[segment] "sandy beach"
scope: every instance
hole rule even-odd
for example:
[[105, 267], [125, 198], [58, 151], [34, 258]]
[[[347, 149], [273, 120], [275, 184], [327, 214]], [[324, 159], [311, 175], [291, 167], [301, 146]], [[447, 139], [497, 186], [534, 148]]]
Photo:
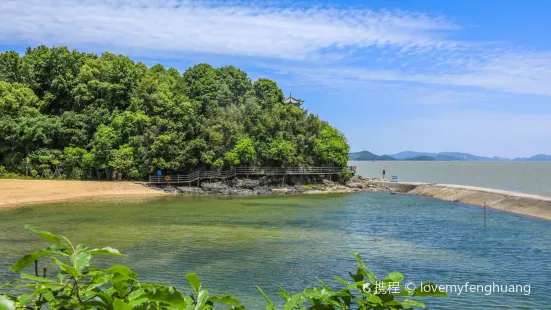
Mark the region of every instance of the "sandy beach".
[[69, 199], [97, 196], [136, 195], [166, 195], [166, 193], [149, 188], [137, 183], [125, 182], [78, 181], [54, 180], [30, 180], [0, 179], [0, 208], [5, 208], [32, 203], [37, 203], [61, 201]]

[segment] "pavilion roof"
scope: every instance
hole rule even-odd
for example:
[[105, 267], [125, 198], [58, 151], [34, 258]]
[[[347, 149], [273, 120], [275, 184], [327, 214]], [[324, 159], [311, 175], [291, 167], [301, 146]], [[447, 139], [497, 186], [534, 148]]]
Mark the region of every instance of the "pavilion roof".
[[304, 100], [294, 98], [291, 94], [284, 100], [285, 105], [286, 104], [300, 104], [304, 103]]

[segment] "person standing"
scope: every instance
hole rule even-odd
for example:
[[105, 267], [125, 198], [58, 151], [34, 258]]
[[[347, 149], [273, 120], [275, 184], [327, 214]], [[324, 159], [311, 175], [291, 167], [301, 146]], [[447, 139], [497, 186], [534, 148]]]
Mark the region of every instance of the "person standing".
[[386, 170], [384, 169], [382, 170], [383, 180], [385, 179]]

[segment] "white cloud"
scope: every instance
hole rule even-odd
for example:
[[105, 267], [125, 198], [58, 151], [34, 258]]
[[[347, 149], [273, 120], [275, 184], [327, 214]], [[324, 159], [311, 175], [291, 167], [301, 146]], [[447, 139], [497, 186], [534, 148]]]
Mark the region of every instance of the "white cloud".
[[460, 30], [459, 26], [442, 17], [403, 11], [377, 11], [362, 9], [292, 6], [283, 8], [272, 4], [257, 4], [234, 2], [151, 0], [2, 0], [0, 4], [0, 44], [30, 44], [65, 45], [96, 51], [110, 50], [135, 56], [168, 55], [175, 58], [184, 53], [192, 52], [254, 57], [266, 60], [270, 70], [287, 70], [297, 83], [313, 82], [324, 85], [356, 85], [360, 88], [369, 83], [414, 83], [436, 91], [423, 94], [427, 102], [444, 102], [445, 93], [435, 89], [442, 86], [477, 88], [506, 93], [551, 95], [551, 51], [536, 52], [507, 48], [494, 42], [460, 42], [449, 39], [450, 35]]
[[377, 69], [368, 67], [334, 66], [323, 68], [299, 67], [289, 70], [295, 73], [300, 80], [327, 85], [353, 85], [360, 86], [364, 83], [381, 82], [385, 83], [396, 82], [416, 83], [409, 86], [414, 89], [421, 85], [465, 87], [469, 88], [468, 92], [472, 94], [472, 87], [499, 92], [551, 96], [551, 52], [508, 51], [501, 53], [492, 53], [472, 52], [465, 56], [458, 56], [453, 52], [446, 61], [449, 65], [443, 66], [428, 62], [422, 67], [413, 68], [403, 67], [399, 63], [392, 68]]
[[43, 0], [4, 0], [0, 5], [0, 43], [28, 43], [115, 46], [133, 50], [175, 53], [182, 52], [201, 52], [292, 59], [305, 59], [320, 56], [325, 49], [388, 47], [407, 52], [458, 48], [458, 43], [442, 39], [443, 33], [457, 27], [443, 18], [399, 11], [378, 11], [351, 9], [311, 8], [279, 8], [274, 6], [246, 5], [231, 3], [212, 3], [201, 1], [133, 1], [129, 0], [111, 1], [106, 0], [90, 1], [68, 0], [53, 1]]

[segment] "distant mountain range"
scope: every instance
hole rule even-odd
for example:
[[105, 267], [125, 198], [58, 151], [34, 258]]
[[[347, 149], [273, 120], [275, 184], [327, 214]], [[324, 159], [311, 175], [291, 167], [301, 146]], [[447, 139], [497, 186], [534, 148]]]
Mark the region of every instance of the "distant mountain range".
[[468, 153], [454, 152], [446, 152], [436, 153], [424, 152], [406, 151], [390, 155], [383, 155], [379, 156], [368, 151], [357, 152], [349, 153], [349, 160], [368, 161], [393, 160], [403, 160], [426, 161], [551, 161], [551, 155], [541, 154], [535, 155], [528, 158], [516, 158], [512, 159], [493, 156], [495, 157], [486, 157], [474, 155]]
[[383, 156], [376, 155], [368, 151], [360, 151], [362, 152], [350, 153], [349, 154], [349, 160], [367, 161], [392, 160], [396, 160], [396, 159], [388, 155], [381, 155]]

